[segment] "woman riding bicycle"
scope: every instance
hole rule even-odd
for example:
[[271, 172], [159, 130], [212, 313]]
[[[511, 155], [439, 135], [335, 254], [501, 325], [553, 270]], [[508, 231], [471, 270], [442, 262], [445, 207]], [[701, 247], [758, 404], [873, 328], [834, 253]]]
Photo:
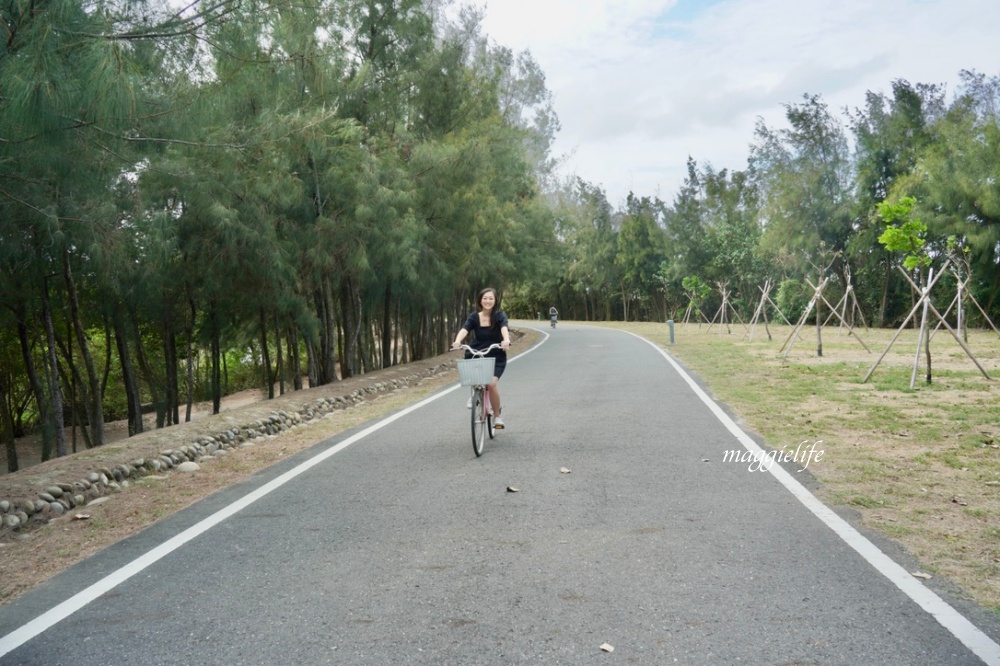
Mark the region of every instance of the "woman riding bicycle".
[[[494, 376], [489, 388], [490, 403], [495, 411], [494, 428], [503, 430], [504, 426], [501, 417], [501, 401], [497, 383], [504, 372], [507, 358], [506, 353], [510, 345], [510, 337], [507, 316], [499, 307], [499, 298], [495, 289], [488, 287], [480, 292], [477, 299], [479, 310], [471, 313], [458, 333], [451, 347], [457, 350], [469, 333], [473, 331], [475, 340], [469, 345], [477, 350], [484, 349], [495, 343], [499, 343], [501, 348], [488, 353], [487, 356], [495, 358]], [[467, 352], [466, 357], [470, 356]]]

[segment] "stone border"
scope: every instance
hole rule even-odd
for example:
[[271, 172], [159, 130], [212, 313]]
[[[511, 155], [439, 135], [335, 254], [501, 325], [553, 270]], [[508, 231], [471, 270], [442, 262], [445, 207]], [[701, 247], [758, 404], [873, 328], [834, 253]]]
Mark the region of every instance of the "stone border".
[[92, 471], [84, 479], [52, 483], [33, 498], [16, 500], [0, 499], [0, 531], [19, 531], [43, 524], [75, 508], [94, 503], [104, 497], [127, 490], [132, 480], [173, 470], [190, 471], [197, 468], [196, 463], [202, 459], [226, 454], [229, 450], [252, 444], [257, 439], [277, 436], [288, 430], [308, 423], [364, 401], [374, 395], [390, 393], [432, 376], [455, 369], [456, 360], [452, 359], [419, 372], [370, 384], [345, 395], [319, 398], [302, 406], [298, 411], [278, 410], [265, 417], [212, 434], [192, 435], [193, 441], [179, 447], [163, 450], [154, 458], [141, 458]]

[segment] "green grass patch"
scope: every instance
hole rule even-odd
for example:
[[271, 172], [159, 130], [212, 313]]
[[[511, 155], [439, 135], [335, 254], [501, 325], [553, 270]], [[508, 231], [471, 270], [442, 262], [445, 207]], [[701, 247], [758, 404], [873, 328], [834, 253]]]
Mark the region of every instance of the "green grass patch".
[[881, 508], [885, 506], [884, 501], [865, 496], [854, 496], [849, 499], [849, 504], [856, 506], [873, 509], [876, 508]]
[[[787, 354], [782, 349], [792, 330], [789, 326], [771, 326], [771, 342], [759, 329], [752, 344], [743, 339], [744, 329], [736, 325], [731, 335], [683, 324], [676, 326], [676, 344], [671, 345], [665, 324], [602, 324], [630, 330], [663, 347], [709, 388], [711, 395], [737, 413], [768, 447], [777, 449], [803, 441], [823, 441], [824, 459], [808, 469], [822, 485], [819, 495], [830, 504], [853, 507], [874, 527], [918, 553], [924, 570], [940, 571], [988, 608], [1000, 609], [1000, 587], [993, 585], [995, 564], [980, 556], [1000, 542], [1000, 499], [996, 488], [986, 486], [1000, 481], [1000, 421], [1000, 339], [991, 331], [970, 331], [969, 346], [982, 365], [998, 376], [988, 381], [949, 336], [936, 336], [932, 342], [932, 384], [927, 384], [922, 349], [914, 388], [910, 388], [916, 345], [917, 331], [905, 330], [889, 348], [896, 331], [871, 329], [857, 332], [872, 352], [866, 352], [857, 340], [834, 329], [823, 329], [823, 357], [816, 355], [816, 331], [805, 329]], [[951, 500], [958, 496], [974, 505], [961, 507]], [[893, 521], [878, 517], [891, 507]], [[884, 351], [885, 357], [863, 381]]]

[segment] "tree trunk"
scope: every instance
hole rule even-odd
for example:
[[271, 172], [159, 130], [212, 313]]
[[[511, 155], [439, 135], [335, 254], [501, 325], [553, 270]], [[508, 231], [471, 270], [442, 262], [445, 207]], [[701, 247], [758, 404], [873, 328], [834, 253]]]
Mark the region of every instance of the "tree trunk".
[[18, 472], [19, 464], [17, 455], [14, 423], [9, 401], [8, 393], [5, 382], [6, 378], [3, 373], [0, 373], [0, 441], [6, 450], [7, 468], [8, 473]]
[[156, 413], [156, 427], [161, 428], [165, 426], [165, 406], [160, 396], [160, 384], [151, 366], [143, 344], [141, 330], [137, 317], [133, 311], [131, 318], [132, 327], [136, 342], [136, 360], [147, 384]]
[[162, 347], [164, 363], [165, 389], [165, 417], [167, 425], [176, 425], [178, 422], [174, 415], [175, 411], [174, 407], [177, 401], [176, 388], [171, 378], [177, 375], [171, 371], [171, 367], [175, 364], [175, 359], [172, 358], [170, 341], [172, 334], [172, 324], [168, 322], [163, 322]]
[[177, 335], [172, 325], [169, 337], [170, 363], [168, 370], [169, 382], [171, 390], [171, 408], [173, 423], [180, 424], [179, 409], [180, 402], [179, 379], [179, 366], [177, 348]]
[[92, 442], [95, 447], [103, 445], [104, 441], [104, 426], [103, 403], [100, 381], [96, 371], [92, 355], [88, 347], [88, 342], [81, 317], [77, 291], [70, 264], [68, 250], [63, 249], [63, 262], [64, 276], [70, 308], [70, 314], [86, 370], [89, 396], [87, 407], [89, 426]]
[[220, 329], [219, 337], [219, 341], [221, 365], [222, 372], [221, 381], [220, 397], [230, 394], [230, 388], [228, 374], [228, 359], [224, 349], [221, 348], [221, 331]]
[[821, 306], [821, 302], [818, 297], [815, 304], [816, 316], [817, 346], [817, 356], [821, 358], [823, 354], [822, 345], [822, 329]]
[[930, 344], [930, 337], [929, 332], [925, 340], [926, 371], [926, 382], [929, 386], [932, 382], [932, 362]]
[[400, 314], [401, 316], [401, 307], [399, 301], [397, 301], [395, 311], [395, 327], [394, 325], [391, 338], [392, 350], [392, 356], [391, 363], [393, 367], [399, 363], [399, 349], [402, 339], [400, 335], [399, 335], [401, 323]]
[[275, 327], [276, 357], [276, 372], [279, 385], [279, 395], [284, 395], [285, 391], [285, 374], [282, 349], [282, 344], [281, 327], [276, 314], [274, 323]]
[[[71, 323], [66, 321], [66, 340], [65, 348], [57, 337], [56, 341], [66, 360], [66, 365], [68, 369], [68, 375], [64, 370], [60, 369], [63, 386], [69, 387], [68, 393], [70, 409], [70, 452], [77, 453], [77, 428], [81, 425], [79, 415], [80, 411], [79, 406], [87, 404], [85, 384], [81, 379], [72, 355], [73, 343], [73, 329]], [[86, 443], [89, 442], [86, 426], [81, 428]], [[84, 393], [82, 402], [78, 401], [78, 389]], [[66, 401], [64, 393], [64, 407]], [[85, 406], [82, 411], [86, 412]]]
[[293, 383], [293, 390], [298, 391], [303, 389], [301, 362], [299, 355], [299, 349], [298, 330], [294, 324], [290, 327], [286, 337], [287, 352]]
[[882, 286], [882, 290], [878, 314], [878, 327], [885, 327], [886, 323], [886, 314], [888, 305], [890, 281], [893, 273], [892, 269], [893, 267], [891, 262], [887, 260], [885, 274]]
[[217, 315], [213, 304], [210, 311], [211, 327], [211, 388], [213, 408], [213, 414], [219, 414], [221, 406], [221, 394], [222, 390], [221, 375], [222, 370], [221, 365], [220, 334]]
[[324, 278], [314, 293], [317, 315], [320, 322], [320, 331], [319, 348], [314, 355], [316, 362], [316, 382], [313, 386], [326, 384], [337, 381], [335, 344], [337, 339], [335, 334], [336, 324], [333, 305], [332, 288], [328, 280]]
[[391, 355], [393, 346], [392, 342], [391, 299], [391, 287], [387, 282], [383, 301], [382, 324], [381, 349], [381, 368], [389, 367], [392, 363]]
[[111, 345], [112, 333], [106, 314], [104, 318], [105, 348], [104, 370], [102, 374], [101, 385], [101, 396], [106, 395], [108, 379], [110, 375], [112, 351]]
[[358, 352], [361, 321], [361, 307], [360, 296], [354, 286], [353, 280], [347, 278], [341, 284], [341, 312], [344, 330], [343, 350], [341, 361], [341, 375], [344, 379], [355, 375], [357, 371], [357, 356]]
[[116, 312], [113, 317], [114, 334], [121, 366], [124, 386], [127, 400], [128, 426], [129, 437], [143, 432], [143, 423], [141, 401], [138, 385], [128, 346], [127, 336], [120, 312]]
[[259, 330], [260, 336], [263, 380], [267, 393], [268, 399], [274, 399], [274, 383], [271, 369], [266, 326], [266, 316], [263, 306], [259, 310]]
[[310, 387], [315, 387], [320, 384], [319, 375], [319, 364], [313, 342], [311, 338], [307, 338], [306, 342], [307, 364], [307, 371]]
[[449, 345], [447, 341], [448, 332], [447, 329], [447, 314], [443, 303], [439, 308], [438, 315], [437, 330], [437, 334], [435, 342], [435, 348], [432, 355], [436, 355], [443, 352]]
[[[54, 430], [54, 440], [57, 457], [65, 456], [67, 452], [65, 440], [62, 393], [58, 370], [58, 362], [56, 352], [56, 342], [51, 309], [48, 294], [47, 280], [45, 278], [42, 291], [43, 320], [47, 338], [48, 348], [47, 356], [50, 387], [50, 422]], [[49, 459], [52, 452], [43, 449], [41, 458], [43, 462]]]
[[42, 449], [43, 455], [50, 454], [54, 444], [55, 434], [54, 424], [51, 420], [51, 415], [48, 401], [45, 394], [44, 388], [37, 373], [31, 351], [31, 347], [23, 307], [18, 308], [17, 325], [24, 366], [41, 420]]
[[189, 298], [188, 302], [190, 309], [190, 318], [185, 327], [187, 359], [186, 378], [186, 407], [185, 422], [191, 422], [193, 406], [194, 368], [194, 327], [196, 319], [196, 307], [193, 299]]

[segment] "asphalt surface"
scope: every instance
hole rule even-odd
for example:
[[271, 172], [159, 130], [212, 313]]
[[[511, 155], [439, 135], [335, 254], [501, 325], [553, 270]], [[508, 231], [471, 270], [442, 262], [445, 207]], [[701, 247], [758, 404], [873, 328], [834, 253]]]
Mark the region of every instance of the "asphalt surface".
[[[543, 344], [509, 364], [501, 384], [506, 427], [477, 459], [471, 446], [465, 388], [446, 392], [365, 435], [346, 433], [169, 518], [75, 567], [34, 592], [0, 609], [0, 664], [136, 664], [683, 664], [980, 664], [984, 661], [865, 559], [769, 473], [749, 472], [747, 464], [723, 461], [726, 450], [742, 449], [739, 441], [656, 348], [633, 336], [613, 330], [561, 324]], [[998, 628], [988, 615], [948, 597], [984, 631], [996, 638]], [[53, 608], [58, 621], [48, 629], [39, 617]], [[986, 638], [981, 652], [989, 662], [995, 643]], [[297, 466], [319, 455], [327, 456], [302, 472]], [[171, 539], [187, 541], [172, 550], [162, 545]]]

